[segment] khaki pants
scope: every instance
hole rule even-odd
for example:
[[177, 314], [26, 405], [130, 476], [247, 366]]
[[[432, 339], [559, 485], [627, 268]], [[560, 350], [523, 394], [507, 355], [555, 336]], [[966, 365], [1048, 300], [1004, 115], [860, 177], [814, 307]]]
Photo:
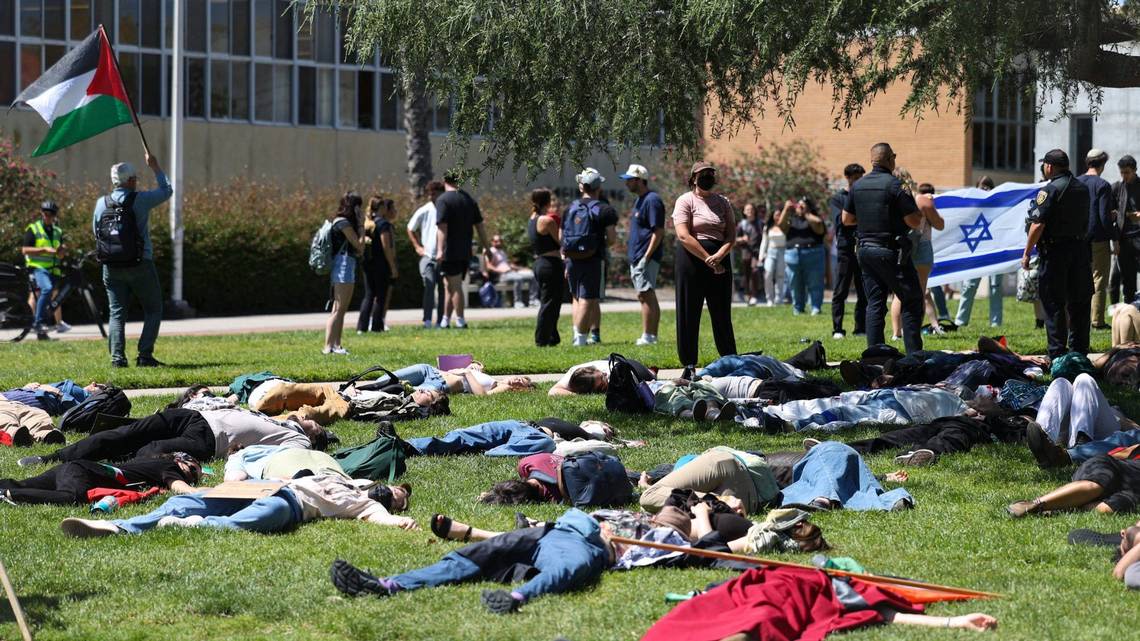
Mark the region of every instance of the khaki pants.
[[1091, 321], [1093, 326], [1101, 326], [1105, 324], [1105, 309], [1110, 277], [1110, 273], [1112, 258], [1110, 242], [1091, 242], [1092, 267], [1094, 290], [1091, 306]]
[[660, 511], [673, 489], [690, 489], [696, 492], [735, 496], [743, 502], [746, 511], [753, 513], [758, 509], [759, 501], [755, 487], [748, 472], [732, 453], [723, 451], [711, 450], [700, 455], [679, 469], [672, 472], [642, 493], [640, 500], [641, 507], [649, 512], [655, 513]]
[[1140, 310], [1130, 304], [1122, 304], [1113, 316], [1111, 333], [1112, 341], [1112, 346], [1116, 347], [1130, 343], [1140, 343]]
[[65, 439], [61, 431], [55, 428], [52, 418], [43, 410], [26, 405], [5, 400], [0, 400], [0, 430], [11, 436], [15, 445], [31, 445], [33, 441], [63, 444]]
[[280, 381], [256, 403], [251, 403], [250, 409], [270, 415], [279, 415], [283, 418], [286, 414], [295, 414], [299, 417], [312, 420], [324, 427], [348, 415], [349, 402], [341, 397], [335, 386], [327, 384], [295, 383]]

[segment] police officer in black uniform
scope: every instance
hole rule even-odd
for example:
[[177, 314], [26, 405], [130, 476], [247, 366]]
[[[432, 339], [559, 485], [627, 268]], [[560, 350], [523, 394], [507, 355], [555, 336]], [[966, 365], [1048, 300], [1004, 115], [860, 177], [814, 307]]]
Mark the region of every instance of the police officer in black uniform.
[[850, 186], [867, 173], [861, 165], [854, 163], [845, 166], [844, 174], [849, 186], [834, 193], [828, 203], [831, 217], [835, 225], [835, 231], [838, 273], [832, 297], [833, 338], [842, 339], [846, 335], [843, 326], [845, 305], [852, 283], [855, 287], [857, 298], [854, 315], [854, 336], [866, 334], [865, 326], [867, 301], [861, 274], [856, 255], [855, 227], [842, 225], [842, 212], [846, 206]]
[[902, 303], [903, 340], [908, 354], [922, 349], [921, 327], [924, 309], [923, 294], [916, 270], [911, 259], [911, 244], [908, 237], [909, 230], [920, 228], [922, 217], [914, 199], [903, 187], [901, 181], [892, 175], [896, 156], [888, 143], [878, 143], [871, 148], [873, 170], [853, 184], [842, 214], [843, 225], [856, 226], [857, 256], [867, 297], [866, 326], [868, 347], [883, 343], [888, 291], [894, 293]]
[[1041, 159], [1043, 176], [1049, 181], [1037, 194], [1027, 216], [1029, 224], [1027, 245], [1022, 258], [1022, 268], [1028, 269], [1030, 256], [1035, 246], [1039, 255], [1039, 296], [1046, 315], [1045, 321], [1049, 356], [1054, 359], [1072, 350], [1087, 355], [1089, 348], [1091, 301], [1093, 291], [1090, 246], [1086, 238], [1090, 197], [1089, 189], [1070, 174], [1068, 154], [1059, 149], [1052, 149]]

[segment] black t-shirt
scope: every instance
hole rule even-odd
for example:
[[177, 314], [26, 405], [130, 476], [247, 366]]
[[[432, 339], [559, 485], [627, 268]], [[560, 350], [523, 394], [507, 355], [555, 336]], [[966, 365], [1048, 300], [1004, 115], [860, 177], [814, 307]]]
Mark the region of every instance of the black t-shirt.
[[377, 267], [383, 271], [389, 271], [389, 266], [381, 239], [384, 232], [392, 233], [393, 229], [391, 222], [381, 217], [374, 218], [375, 226], [371, 234], [371, 244], [365, 262], [370, 265]]
[[436, 199], [436, 223], [447, 224], [443, 261], [468, 261], [471, 257], [475, 225], [484, 221], [477, 203], [466, 191], [458, 189], [453, 191], [447, 191]]
[[786, 239], [786, 246], [790, 248], [805, 248], [818, 246], [822, 244], [824, 234], [815, 232], [810, 222], [804, 217], [793, 212], [789, 214], [790, 220], [788, 229], [785, 233]]
[[353, 224], [349, 219], [342, 217], [337, 217], [333, 222], [330, 236], [333, 253], [334, 256], [344, 251], [351, 253], [353, 250], [344, 233], [344, 229], [353, 228]]
[[1130, 183], [1125, 183], [1124, 188], [1127, 198], [1127, 203], [1125, 212], [1120, 212], [1121, 228], [1125, 237], [1133, 237], [1140, 236], [1140, 225], [1128, 218], [1125, 214], [1131, 212], [1140, 211], [1140, 180], [1134, 180]]
[[844, 226], [841, 219], [842, 212], [846, 205], [849, 194], [847, 189], [840, 189], [832, 195], [828, 203], [830, 216], [834, 223], [836, 231], [836, 246], [840, 248], [853, 247], [855, 244], [855, 238], [856, 226]]

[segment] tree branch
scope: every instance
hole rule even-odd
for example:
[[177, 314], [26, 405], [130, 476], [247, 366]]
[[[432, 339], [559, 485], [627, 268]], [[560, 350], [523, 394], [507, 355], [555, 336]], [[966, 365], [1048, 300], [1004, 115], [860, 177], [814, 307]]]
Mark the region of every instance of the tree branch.
[[1099, 50], [1092, 59], [1093, 64], [1083, 65], [1081, 69], [1075, 70], [1074, 79], [1091, 83], [1100, 87], [1117, 88], [1140, 87], [1140, 57], [1103, 50]]

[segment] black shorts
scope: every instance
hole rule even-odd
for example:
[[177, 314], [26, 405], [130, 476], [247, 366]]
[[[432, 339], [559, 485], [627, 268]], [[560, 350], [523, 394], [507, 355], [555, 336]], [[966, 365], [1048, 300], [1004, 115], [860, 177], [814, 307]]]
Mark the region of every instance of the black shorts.
[[470, 261], [466, 260], [445, 260], [439, 263], [441, 273], [445, 276], [453, 276], [458, 275], [462, 278], [466, 277]]
[[599, 299], [601, 295], [602, 281], [603, 277], [602, 262], [599, 257], [582, 260], [569, 259], [567, 272], [570, 291], [574, 299]]
[[1101, 500], [1108, 505], [1117, 513], [1135, 512], [1140, 504], [1140, 461], [1126, 461], [1114, 458], [1108, 455], [1099, 455], [1085, 461], [1073, 474], [1072, 481], [1091, 481], [1101, 486], [1104, 490]]

